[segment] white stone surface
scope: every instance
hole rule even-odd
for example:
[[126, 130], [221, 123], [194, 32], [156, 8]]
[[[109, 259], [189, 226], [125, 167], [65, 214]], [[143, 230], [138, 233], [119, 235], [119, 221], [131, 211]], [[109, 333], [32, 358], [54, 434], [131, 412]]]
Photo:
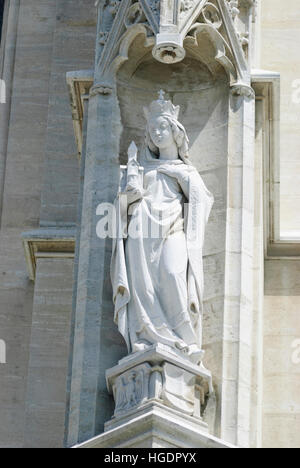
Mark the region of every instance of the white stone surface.
[[167, 409], [155, 403], [148, 406], [142, 414], [136, 416], [126, 423], [101, 435], [73, 448], [235, 448], [234, 446], [212, 436], [197, 427], [180, 415], [176, 415]]
[[268, 448], [300, 448], [300, 435], [299, 431], [300, 417], [300, 325], [299, 317], [300, 299], [300, 260], [277, 259], [265, 261], [265, 275], [266, 279], [264, 304], [263, 355], [263, 385], [262, 418], [263, 427], [262, 438], [262, 446]]
[[281, 231], [288, 231], [288, 237], [293, 237], [293, 231], [295, 238], [300, 228], [300, 219], [298, 209], [300, 198], [300, 188], [297, 179], [300, 169], [298, 154], [300, 149], [299, 132], [299, 89], [300, 61], [296, 45], [300, 39], [300, 30], [299, 7], [297, 0], [289, 0], [282, 10], [282, 2], [278, 0], [261, 0], [261, 60], [260, 64], [262, 68], [279, 72], [281, 76], [281, 87], [280, 110], [281, 114], [280, 125], [280, 170], [281, 194], [280, 203]]

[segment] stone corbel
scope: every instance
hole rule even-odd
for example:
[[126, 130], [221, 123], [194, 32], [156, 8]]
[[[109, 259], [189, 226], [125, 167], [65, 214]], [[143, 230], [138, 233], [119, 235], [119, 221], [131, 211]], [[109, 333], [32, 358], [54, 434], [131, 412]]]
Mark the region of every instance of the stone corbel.
[[113, 87], [103, 84], [97, 84], [91, 88], [89, 96], [91, 97], [89, 98], [99, 95], [103, 95], [107, 96], [112, 94], [114, 89]]
[[30, 280], [35, 281], [36, 274], [37, 260], [39, 258], [74, 258], [75, 246], [75, 229], [68, 228], [66, 229], [58, 229], [51, 228], [47, 229], [40, 229], [33, 231], [22, 233], [23, 244], [24, 248], [26, 261]]
[[68, 72], [66, 77], [67, 83], [69, 89], [70, 101], [72, 113], [72, 117], [75, 137], [78, 150], [78, 155], [79, 159], [81, 158], [82, 148], [82, 132], [83, 128], [84, 108], [84, 101], [89, 98], [89, 93], [94, 81], [93, 76], [93, 70], [84, 70], [80, 71]]
[[238, 82], [236, 83], [234, 83], [231, 87], [231, 92], [233, 96], [241, 96], [245, 97], [249, 99], [254, 99], [255, 97], [255, 92], [253, 88], [249, 85], [244, 83]]

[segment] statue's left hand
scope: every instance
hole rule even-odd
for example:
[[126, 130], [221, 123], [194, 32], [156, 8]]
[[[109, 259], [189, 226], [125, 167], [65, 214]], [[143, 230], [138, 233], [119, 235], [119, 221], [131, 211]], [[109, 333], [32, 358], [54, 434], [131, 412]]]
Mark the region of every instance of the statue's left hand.
[[187, 172], [190, 172], [195, 169], [191, 166], [185, 166], [181, 165], [179, 166], [170, 166], [167, 168], [159, 168], [158, 171], [159, 172], [169, 176], [170, 177], [177, 179], [179, 183], [185, 179], [187, 175]]
[[179, 166], [170, 166], [167, 168], [159, 168], [158, 171], [159, 172], [168, 176], [176, 179], [182, 190], [187, 199], [189, 199], [189, 173], [195, 171], [195, 169], [193, 166], [181, 165]]

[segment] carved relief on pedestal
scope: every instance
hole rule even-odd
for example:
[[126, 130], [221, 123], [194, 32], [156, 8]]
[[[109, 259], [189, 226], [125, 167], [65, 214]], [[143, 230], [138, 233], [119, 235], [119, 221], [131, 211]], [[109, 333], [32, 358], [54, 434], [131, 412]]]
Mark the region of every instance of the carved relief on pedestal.
[[107, 378], [108, 388], [113, 395], [115, 402], [114, 418], [122, 418], [128, 413], [138, 410], [151, 403], [157, 403], [202, 421], [209, 400], [213, 393], [210, 374], [206, 369], [178, 361], [168, 358], [162, 347], [153, 348], [151, 355], [145, 356], [145, 361], [138, 354], [132, 357], [130, 361], [120, 361], [118, 366], [108, 371]]
[[145, 364], [138, 366], [119, 376], [114, 382], [112, 386], [115, 403], [115, 416], [143, 404], [149, 397], [149, 382], [151, 371], [151, 366], [146, 363]]
[[[196, 376], [189, 372], [169, 363], [163, 363], [162, 366], [153, 366], [146, 363], [132, 369], [117, 377], [112, 386], [115, 403], [115, 416], [139, 407], [151, 400], [156, 400], [166, 405], [189, 415], [194, 415], [195, 411], [195, 394]], [[204, 404], [204, 399], [201, 398], [200, 404]], [[201, 417], [200, 413], [196, 416]], [[204, 388], [202, 394], [204, 397]]]

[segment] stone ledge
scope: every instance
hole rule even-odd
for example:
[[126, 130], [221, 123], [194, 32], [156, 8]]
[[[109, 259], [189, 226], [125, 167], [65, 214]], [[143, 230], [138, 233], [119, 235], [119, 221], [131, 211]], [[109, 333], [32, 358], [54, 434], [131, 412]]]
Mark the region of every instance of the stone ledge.
[[36, 262], [37, 258], [74, 258], [75, 246], [75, 240], [76, 232], [75, 228], [62, 228], [60, 229], [52, 228], [46, 229], [39, 229], [32, 231], [22, 233], [23, 244], [24, 248], [26, 261], [30, 280], [34, 281], [36, 273]]
[[73, 447], [74, 448], [237, 448], [226, 442], [212, 436], [207, 433], [200, 428], [199, 429], [189, 423], [184, 417], [174, 414], [167, 408], [159, 406], [157, 403], [151, 403], [148, 408], [145, 408], [144, 413], [132, 419], [128, 422], [88, 441]]

